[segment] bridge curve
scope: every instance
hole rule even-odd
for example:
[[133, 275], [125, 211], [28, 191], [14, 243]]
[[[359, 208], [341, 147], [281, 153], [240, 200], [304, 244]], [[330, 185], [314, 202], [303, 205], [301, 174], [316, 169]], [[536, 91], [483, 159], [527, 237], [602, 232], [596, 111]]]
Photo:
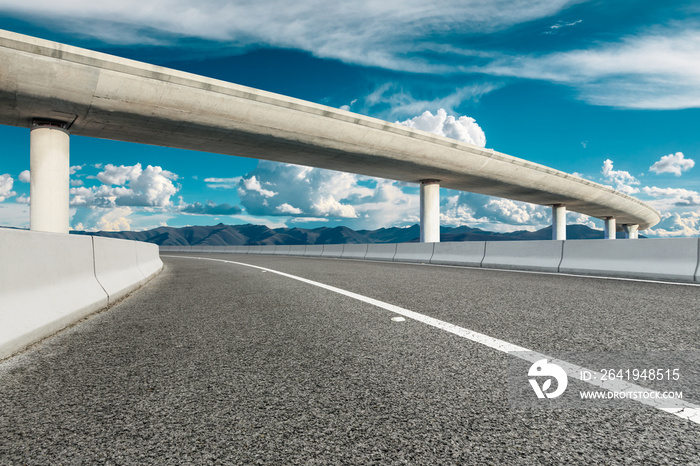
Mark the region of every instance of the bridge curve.
[[638, 225], [641, 231], [660, 222], [660, 214], [647, 204], [611, 188], [541, 165], [495, 151], [357, 114], [218, 80], [5, 31], [0, 32], [0, 124], [27, 127], [46, 122], [62, 126], [72, 134], [285, 162], [415, 183], [438, 179], [441, 187], [502, 197], [541, 205], [564, 206], [569, 210], [600, 218], [615, 218], [618, 225]]

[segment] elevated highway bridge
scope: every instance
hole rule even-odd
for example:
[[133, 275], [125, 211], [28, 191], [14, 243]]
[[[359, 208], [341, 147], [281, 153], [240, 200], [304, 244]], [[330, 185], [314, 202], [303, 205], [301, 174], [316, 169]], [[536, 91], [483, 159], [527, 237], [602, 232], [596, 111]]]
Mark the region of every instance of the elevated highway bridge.
[[615, 230], [624, 228], [631, 236], [659, 222], [659, 213], [651, 207], [612, 188], [506, 154], [353, 113], [239, 85], [0, 30], [0, 124], [32, 128], [31, 145], [31, 218], [32, 230], [68, 232], [69, 134], [118, 140], [286, 162], [421, 184], [421, 242], [439, 242], [439, 186], [551, 206], [553, 210], [553, 239], [565, 240], [566, 209], [606, 220], [606, 238], [615, 239]]

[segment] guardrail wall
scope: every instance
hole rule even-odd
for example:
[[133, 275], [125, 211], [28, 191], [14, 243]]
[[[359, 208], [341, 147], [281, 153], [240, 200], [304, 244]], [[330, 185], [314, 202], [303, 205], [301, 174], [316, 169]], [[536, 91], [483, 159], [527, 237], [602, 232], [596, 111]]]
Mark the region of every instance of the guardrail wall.
[[[691, 282], [700, 282], [700, 238], [679, 238], [673, 239], [601, 240], [463, 242], [433, 243], [347, 244], [296, 246], [238, 246], [232, 251], [214, 248], [213, 252], [233, 252], [237, 254], [269, 254], [405, 262], [476, 267], [539, 271], [573, 274]], [[160, 246], [160, 252], [202, 252], [202, 246]]]
[[152, 244], [101, 237], [71, 235], [0, 228], [0, 359], [7, 357], [96, 311], [114, 302], [142, 285], [160, 271], [163, 265], [158, 254], [158, 247]]

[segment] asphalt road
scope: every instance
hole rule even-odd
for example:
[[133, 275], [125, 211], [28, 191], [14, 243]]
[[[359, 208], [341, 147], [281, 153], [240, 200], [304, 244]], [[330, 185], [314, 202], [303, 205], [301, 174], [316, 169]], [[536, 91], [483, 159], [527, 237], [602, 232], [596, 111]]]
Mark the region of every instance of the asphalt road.
[[[175, 257], [165, 259], [166, 269], [145, 287], [110, 308], [0, 364], [0, 464], [700, 464], [700, 424], [636, 403], [617, 409], [539, 409], [515, 406], [508, 401], [508, 371], [514, 357], [410, 318], [398, 323], [391, 311], [271, 272], [229, 263]], [[243, 255], [205, 255], [201, 256], [254, 264], [341, 288], [544, 353], [672, 350], [680, 355], [700, 350], [699, 287], [461, 268], [341, 260]]]

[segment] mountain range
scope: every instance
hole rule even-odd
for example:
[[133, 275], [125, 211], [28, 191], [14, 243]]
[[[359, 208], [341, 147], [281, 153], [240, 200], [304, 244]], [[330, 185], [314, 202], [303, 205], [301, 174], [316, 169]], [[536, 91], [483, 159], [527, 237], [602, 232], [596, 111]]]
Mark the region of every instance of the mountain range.
[[[210, 245], [214, 246], [231, 245], [289, 245], [312, 244], [346, 244], [418, 242], [420, 234], [419, 225], [403, 228], [396, 227], [356, 231], [343, 226], [311, 229], [293, 228], [282, 228], [272, 229], [262, 225], [229, 225], [220, 224], [212, 226], [161, 227], [145, 231], [99, 232], [71, 232], [75, 234], [85, 234], [142, 241], [163, 245]], [[518, 231], [507, 233], [492, 232], [466, 226], [454, 227], [443, 226], [441, 230], [441, 242], [476, 241], [550, 240], [552, 236], [552, 226], [535, 231]], [[592, 229], [583, 225], [567, 225], [567, 239], [603, 239], [603, 231]], [[624, 237], [622, 233], [618, 233], [618, 237]]]

